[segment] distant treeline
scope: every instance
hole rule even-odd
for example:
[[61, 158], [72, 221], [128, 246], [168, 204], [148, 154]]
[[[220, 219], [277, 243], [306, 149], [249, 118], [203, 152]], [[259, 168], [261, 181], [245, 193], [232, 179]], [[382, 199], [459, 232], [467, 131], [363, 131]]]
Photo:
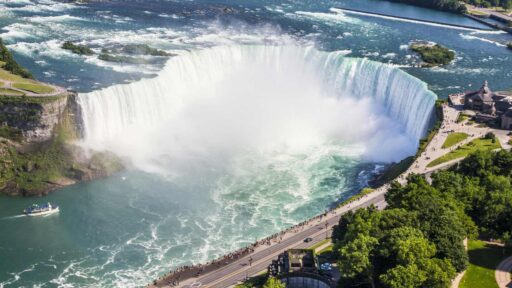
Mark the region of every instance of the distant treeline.
[[512, 7], [512, 0], [464, 0], [464, 2], [480, 7], [501, 7], [505, 9], [511, 9]]
[[404, 3], [428, 8], [455, 13], [465, 13], [467, 10], [464, 4], [461, 3], [457, 0], [387, 0], [387, 1]]
[[10, 52], [4, 44], [2, 39], [0, 37], [0, 62], [4, 62], [0, 64], [0, 68], [2, 68], [12, 73], [13, 74], [18, 75], [24, 78], [28, 78], [33, 79], [33, 75], [26, 69], [19, 65], [14, 59], [11, 52]]

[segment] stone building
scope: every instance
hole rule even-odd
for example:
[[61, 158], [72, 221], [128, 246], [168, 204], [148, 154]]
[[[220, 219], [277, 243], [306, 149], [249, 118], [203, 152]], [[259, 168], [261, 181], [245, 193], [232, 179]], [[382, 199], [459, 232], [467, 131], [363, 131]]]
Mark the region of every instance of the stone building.
[[332, 275], [318, 269], [318, 260], [313, 249], [289, 249], [279, 255], [277, 260], [272, 260], [272, 264], [268, 265], [268, 275], [279, 278], [289, 288], [308, 288], [312, 287], [319, 288], [326, 288], [335, 287], [336, 282], [332, 279]]
[[287, 251], [288, 257], [289, 267], [290, 271], [299, 271], [310, 272], [317, 273], [317, 260], [314, 251], [310, 249], [290, 249]]
[[475, 119], [478, 121], [498, 125], [503, 129], [512, 130], [512, 93], [507, 91], [494, 92], [490, 89], [487, 81], [485, 81], [479, 90], [465, 93], [463, 99], [464, 109], [473, 110], [477, 112]]
[[502, 115], [501, 120], [501, 128], [504, 129], [508, 130], [512, 130], [512, 108], [510, 108]]
[[493, 98], [494, 94], [488, 86], [488, 82], [486, 80], [479, 90], [471, 92], [465, 94], [464, 101], [464, 105], [465, 109], [474, 110], [479, 111], [485, 114], [494, 114], [495, 110], [494, 103], [495, 100]]

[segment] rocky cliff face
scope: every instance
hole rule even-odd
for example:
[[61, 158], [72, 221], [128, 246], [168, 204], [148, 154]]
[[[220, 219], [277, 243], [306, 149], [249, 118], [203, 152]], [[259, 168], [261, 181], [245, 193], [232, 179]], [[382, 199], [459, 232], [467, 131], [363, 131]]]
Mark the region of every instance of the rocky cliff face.
[[113, 156], [105, 153], [87, 153], [74, 143], [80, 136], [80, 110], [76, 100], [76, 93], [70, 92], [64, 95], [53, 97], [0, 97], [0, 194], [30, 196], [39, 196], [44, 195], [56, 189], [82, 181], [87, 181], [107, 176], [123, 168], [119, 160]]
[[38, 143], [48, 141], [52, 139], [55, 126], [59, 123], [68, 103], [69, 95], [63, 95], [54, 97], [42, 98], [31, 97], [29, 100], [27, 97], [0, 97], [0, 123], [5, 127], [9, 127], [18, 131], [22, 137], [21, 142], [31, 143], [38, 142]]

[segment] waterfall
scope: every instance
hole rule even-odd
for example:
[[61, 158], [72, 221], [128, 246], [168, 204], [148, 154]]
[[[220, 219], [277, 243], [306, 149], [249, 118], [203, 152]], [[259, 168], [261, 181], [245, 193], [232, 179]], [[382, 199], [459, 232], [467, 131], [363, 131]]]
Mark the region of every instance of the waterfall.
[[336, 53], [314, 53], [323, 69], [321, 70], [325, 77], [339, 97], [346, 95], [354, 97], [370, 97], [382, 104], [390, 117], [402, 124], [407, 132], [418, 140], [425, 135], [429, 128], [429, 121], [432, 117], [433, 109], [437, 96], [427, 88], [426, 83], [399, 69], [388, 65], [365, 59], [349, 58], [340, 56]]
[[[82, 107], [84, 135], [84, 142], [93, 148], [101, 149], [105, 141], [130, 141], [142, 136], [136, 131], [148, 131], [160, 127], [160, 133], [168, 133], [169, 129], [161, 127], [161, 123], [175, 119], [187, 105], [204, 101], [213, 101], [224, 92], [216, 84], [227, 83], [233, 79], [232, 85], [239, 85], [241, 75], [249, 75], [243, 81], [252, 94], [257, 87], [251, 87], [250, 77], [260, 77], [252, 71], [269, 71], [269, 75], [293, 74], [305, 71], [319, 79], [319, 83], [309, 85], [304, 89], [300, 86], [310, 79], [293, 76], [279, 80], [288, 90], [308, 90], [307, 93], [316, 93], [315, 87], [309, 92], [310, 86], [321, 86], [324, 92], [341, 100], [366, 100], [374, 106], [378, 106], [384, 114], [398, 124], [407, 135], [416, 142], [426, 133], [437, 95], [428, 90], [425, 83], [397, 68], [370, 60], [345, 57], [340, 53], [319, 51], [312, 47], [284, 46], [222, 46], [202, 50], [185, 52], [178, 56], [171, 58], [157, 77], [128, 84], [117, 85], [89, 93], [79, 95], [78, 103]], [[364, 127], [367, 123], [365, 118], [354, 117], [353, 127]], [[348, 114], [353, 107], [344, 107]], [[308, 102], [309, 108], [314, 109], [314, 104]], [[131, 137], [120, 137], [129, 132]], [[351, 122], [351, 118], [339, 121]], [[226, 107], [226, 109], [239, 109], [236, 107]], [[242, 88], [238, 93], [245, 94]]]

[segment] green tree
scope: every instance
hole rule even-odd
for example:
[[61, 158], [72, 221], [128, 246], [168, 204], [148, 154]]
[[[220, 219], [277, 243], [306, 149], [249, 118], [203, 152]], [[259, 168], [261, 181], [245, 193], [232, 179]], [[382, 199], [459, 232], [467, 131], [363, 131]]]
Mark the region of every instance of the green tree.
[[449, 261], [435, 258], [436, 250], [435, 245], [428, 241], [420, 230], [410, 227], [401, 227], [390, 232], [389, 236], [382, 245], [390, 249], [383, 254], [389, 259], [393, 259], [392, 255], [395, 255], [395, 260], [398, 265], [388, 270], [379, 277], [380, 280], [385, 287], [447, 287], [455, 274], [455, 270]]
[[417, 212], [420, 229], [430, 241], [436, 245], [437, 255], [438, 258], [448, 258], [457, 271], [461, 271], [465, 269], [467, 265], [468, 258], [463, 246], [463, 239], [474, 232], [475, 228], [473, 221], [464, 213], [463, 206], [449, 194], [441, 193], [436, 189], [428, 184], [423, 176], [415, 175], [411, 175], [408, 179], [408, 184], [404, 186], [396, 183], [392, 185], [386, 196], [386, 200], [389, 208], [394, 208], [398, 207]]
[[459, 164], [458, 171], [465, 175], [475, 177], [481, 177], [494, 172], [493, 169], [495, 168], [493, 164], [493, 156], [492, 152], [488, 151], [479, 150], [469, 155], [464, 161]]
[[426, 272], [427, 277], [424, 282], [422, 287], [437, 288], [443, 288], [450, 287], [453, 279], [456, 274], [455, 268], [453, 267], [451, 263], [448, 259], [443, 259], [433, 258], [425, 262], [423, 268]]
[[286, 285], [283, 283], [278, 279], [274, 277], [269, 277], [263, 286], [263, 288], [286, 288]]
[[512, 236], [511, 234], [512, 232], [505, 232], [502, 238], [503, 241], [505, 245], [505, 252], [508, 254], [512, 254]]
[[376, 238], [360, 233], [351, 241], [339, 249], [339, 254], [340, 256], [338, 262], [342, 279], [360, 279], [363, 285], [365, 284], [375, 288], [373, 273], [372, 253], [378, 242]]
[[19, 65], [14, 59], [11, 53], [7, 48], [3, 42], [3, 41], [0, 37], [0, 61], [4, 62], [5, 63], [2, 68], [16, 75], [23, 76], [21, 77], [28, 78], [33, 78], [33, 75], [27, 70]]
[[385, 287], [395, 288], [399, 288], [410, 287], [410, 288], [417, 287], [421, 287], [422, 284], [426, 279], [425, 271], [420, 270], [415, 264], [405, 266], [399, 265], [389, 270], [384, 274], [379, 277], [380, 280]]

